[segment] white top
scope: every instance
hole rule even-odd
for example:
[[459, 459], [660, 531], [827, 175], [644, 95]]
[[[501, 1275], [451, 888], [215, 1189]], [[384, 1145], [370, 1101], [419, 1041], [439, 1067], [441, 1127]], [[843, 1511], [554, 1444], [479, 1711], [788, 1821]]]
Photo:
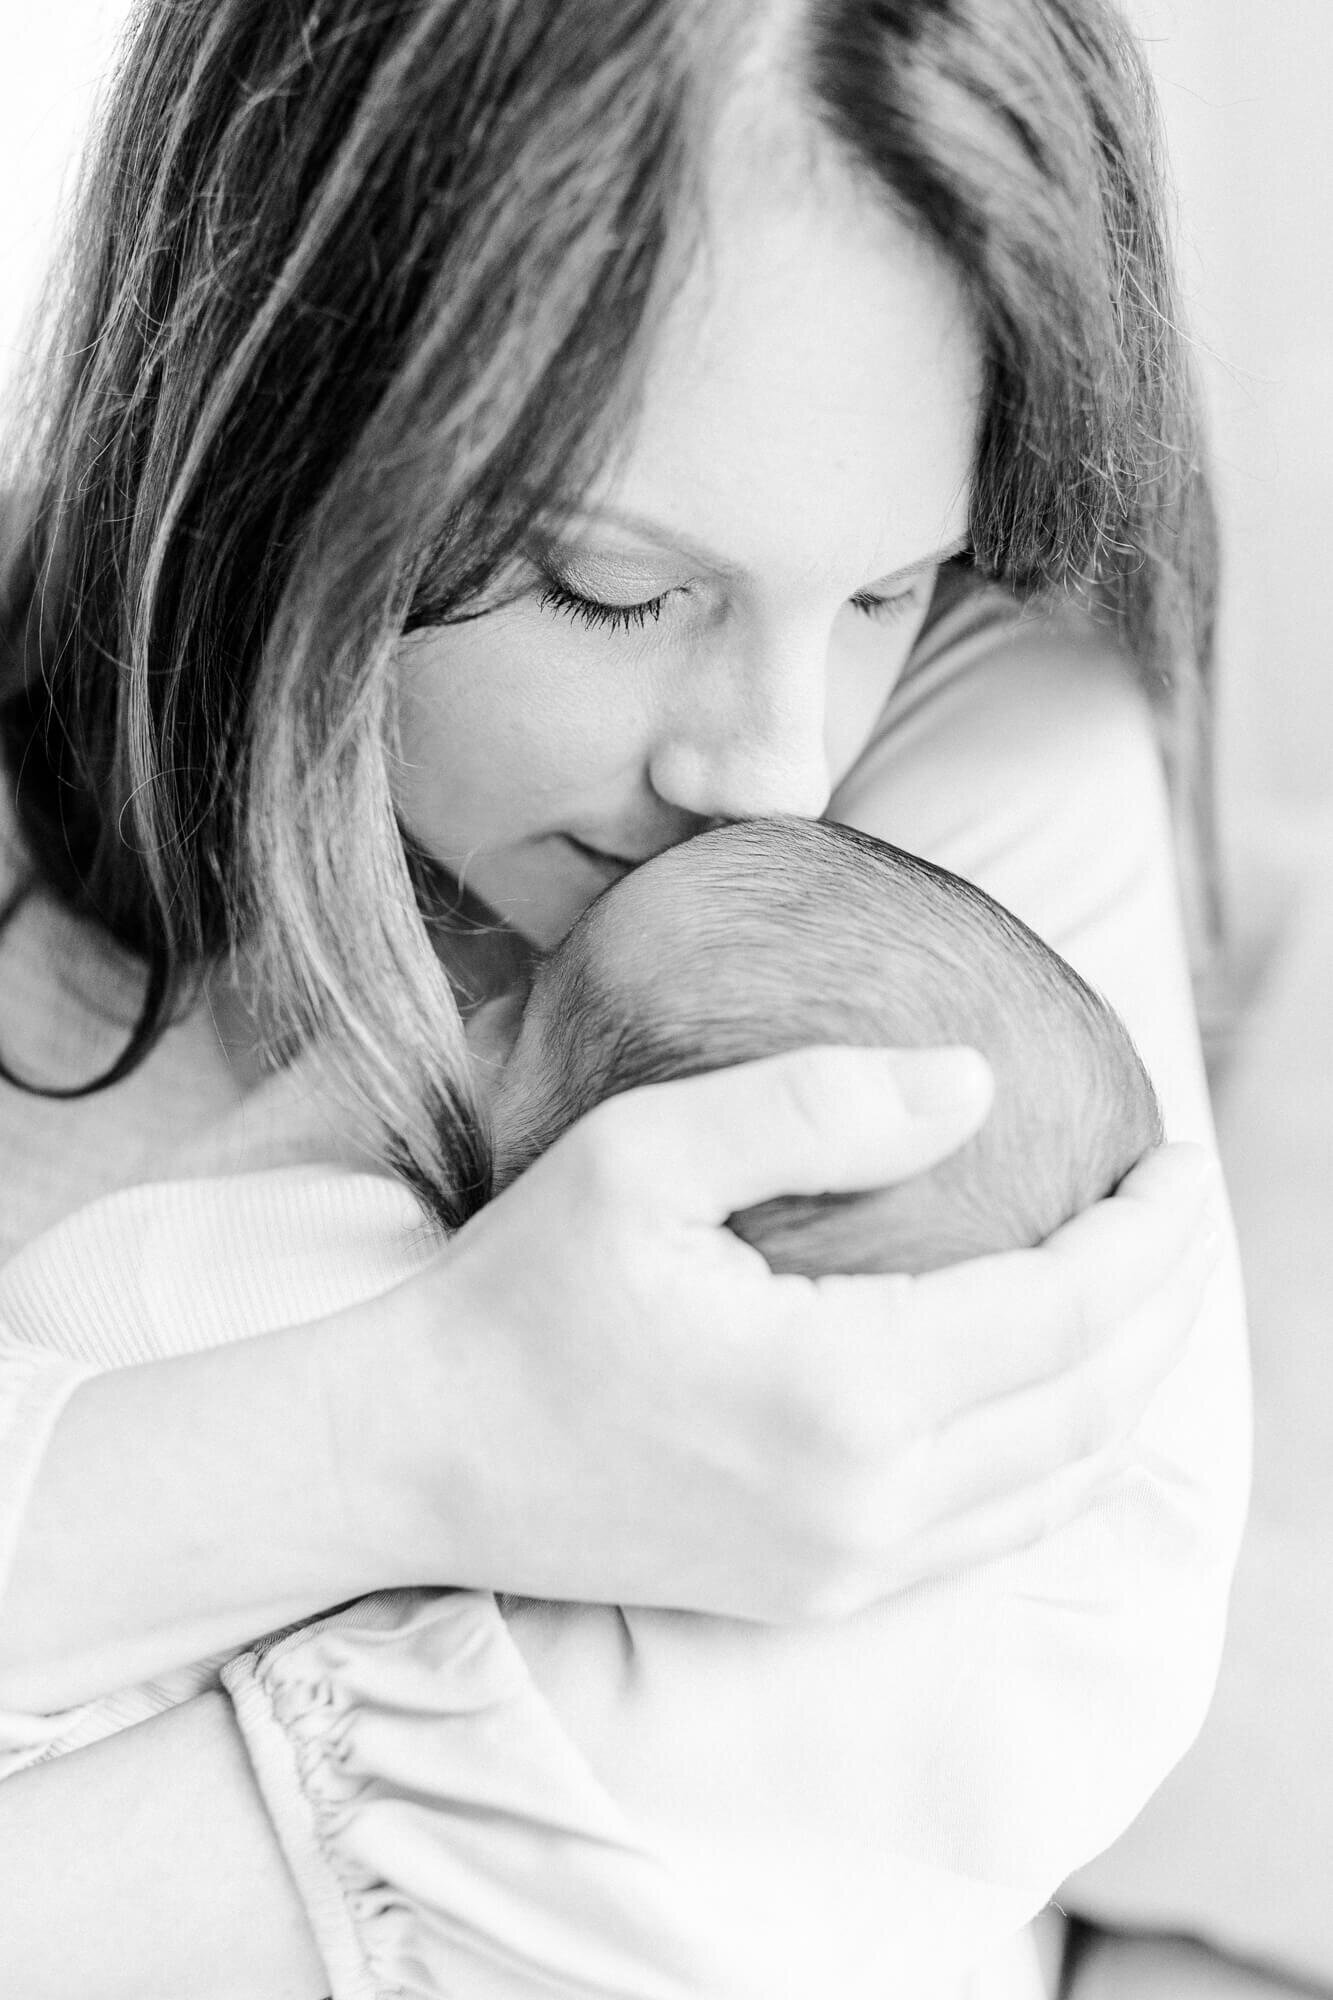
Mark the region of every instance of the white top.
[[[427, 1990], [484, 1999], [558, 1993], [791, 2000], [956, 1993], [965, 1969], [1020, 1926], [1076, 1867], [1126, 1825], [1199, 1728], [1216, 1670], [1247, 1478], [1246, 1379], [1238, 1291], [1219, 1280], [1191, 1347], [1140, 1423], [1129, 1467], [1103, 1500], [1035, 1549], [903, 1594], [839, 1627], [776, 1632], [677, 1614], [504, 1602], [480, 1592], [389, 1593], [242, 1656], [224, 1671], [269, 1806], [326, 1957], [336, 2000]], [[426, 1255], [429, 1242], [404, 1191], [356, 1169], [291, 1076], [240, 1102], [205, 1018], [195, 1013], [124, 1086], [82, 1106], [13, 1099], [16, 1239], [113, 1184], [138, 1184], [30, 1241], [0, 1275], [0, 1562], [55, 1415], [83, 1372], [290, 1324], [384, 1289]], [[1117, 1004], [1159, 1085], [1172, 1137], [1209, 1136], [1152, 725], [1120, 666], [1049, 621], [1018, 624], [983, 597], [943, 619], [832, 813], [970, 875], [1029, 921]], [[125, 990], [87, 991], [91, 942], [49, 909], [27, 922], [23, 951], [0, 950], [6, 1021], [46, 1038], [50, 1075]], [[63, 1716], [2, 1719], [12, 1768], [119, 1727], [212, 1681], [215, 1661]], [[72, 998], [63, 1014], [45, 991], [54, 973]]]

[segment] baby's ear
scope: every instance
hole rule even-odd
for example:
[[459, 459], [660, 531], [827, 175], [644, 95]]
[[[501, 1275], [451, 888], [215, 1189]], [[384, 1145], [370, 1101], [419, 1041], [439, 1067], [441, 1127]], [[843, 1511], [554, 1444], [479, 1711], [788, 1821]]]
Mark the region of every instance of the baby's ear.
[[481, 1004], [466, 1020], [466, 1035], [470, 1054], [476, 1063], [497, 1069], [505, 1063], [512, 1051], [521, 1027], [526, 997], [520, 989]]

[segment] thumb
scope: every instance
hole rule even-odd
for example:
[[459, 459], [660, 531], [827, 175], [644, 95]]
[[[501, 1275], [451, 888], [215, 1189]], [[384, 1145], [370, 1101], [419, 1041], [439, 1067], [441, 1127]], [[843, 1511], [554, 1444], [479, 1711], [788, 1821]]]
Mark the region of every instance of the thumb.
[[635, 1121], [631, 1153], [664, 1208], [684, 1220], [720, 1224], [735, 1211], [779, 1196], [861, 1191], [909, 1179], [953, 1152], [982, 1125], [992, 1102], [994, 1078], [980, 1053], [969, 1048], [893, 1049], [830, 1046], [809, 1048], [626, 1093], [590, 1115], [595, 1119], [608, 1112]]

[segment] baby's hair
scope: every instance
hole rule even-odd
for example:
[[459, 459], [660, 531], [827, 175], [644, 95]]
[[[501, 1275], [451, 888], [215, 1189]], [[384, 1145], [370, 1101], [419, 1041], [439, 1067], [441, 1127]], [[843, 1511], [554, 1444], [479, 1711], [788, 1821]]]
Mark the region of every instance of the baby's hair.
[[782, 1271], [919, 1270], [1041, 1241], [1064, 1221], [1110, 1191], [1162, 1133], [1159, 1107], [1144, 1067], [1117, 1015], [1052, 949], [988, 895], [947, 871], [853, 829], [824, 822], [774, 819], [734, 823], [671, 849], [599, 898], [537, 974], [496, 1113], [497, 1184], [505, 1185], [597, 1101], [624, 1091], [818, 1042], [915, 1046], [964, 1043], [984, 1052], [996, 1076], [994, 1108], [978, 1135], [934, 1169], [900, 1186], [867, 1194], [781, 1198], [732, 1218], [732, 1226]]

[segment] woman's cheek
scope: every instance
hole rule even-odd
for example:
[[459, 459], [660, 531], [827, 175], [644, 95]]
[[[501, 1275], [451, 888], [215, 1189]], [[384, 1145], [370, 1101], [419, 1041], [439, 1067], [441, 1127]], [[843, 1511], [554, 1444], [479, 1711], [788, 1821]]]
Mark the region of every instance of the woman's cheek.
[[396, 666], [393, 700], [391, 782], [395, 803], [407, 826], [443, 860], [453, 859], [489, 834], [489, 820], [501, 824], [512, 815], [534, 722], [515, 683], [513, 654], [488, 619], [415, 635], [403, 644]]
[[588, 803], [597, 803], [611, 773], [623, 774], [639, 730], [633, 704], [605, 649], [535, 610], [515, 609], [408, 639], [397, 663], [394, 699], [394, 797], [404, 821], [444, 859], [443, 838], [454, 854], [535, 831], [557, 830]]

